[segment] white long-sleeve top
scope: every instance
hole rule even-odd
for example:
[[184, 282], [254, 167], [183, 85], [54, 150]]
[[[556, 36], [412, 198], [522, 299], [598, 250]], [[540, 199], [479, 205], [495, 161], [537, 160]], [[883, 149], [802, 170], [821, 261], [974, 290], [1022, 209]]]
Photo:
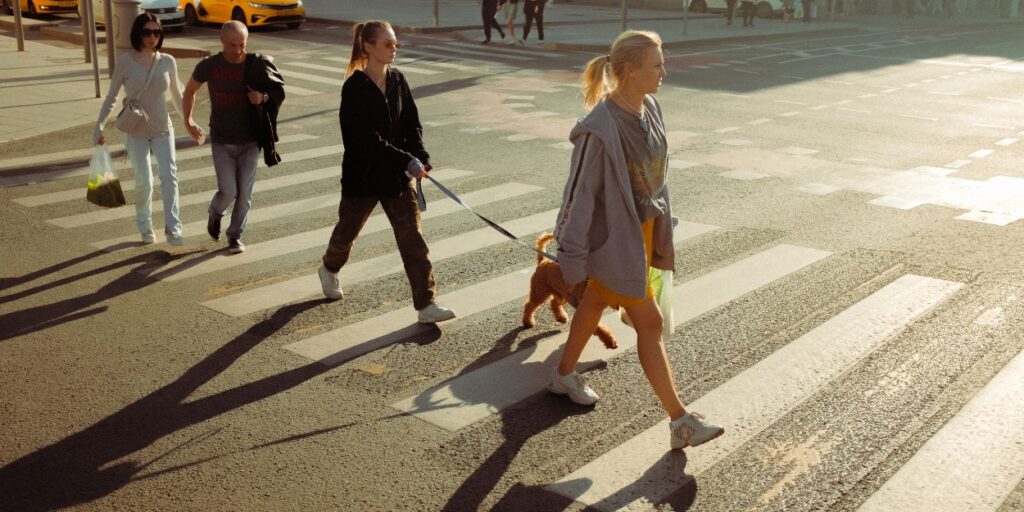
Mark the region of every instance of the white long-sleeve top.
[[144, 92], [142, 89], [146, 82], [149, 71], [138, 64], [129, 50], [118, 57], [107, 95], [102, 105], [94, 130], [93, 141], [97, 142], [116, 103], [122, 86], [127, 98], [136, 98], [149, 116], [151, 128], [140, 128], [139, 133], [132, 133], [133, 136], [149, 138], [169, 133], [172, 126], [166, 103], [166, 93], [170, 92], [171, 98], [179, 115], [183, 115], [182, 94], [182, 87], [178, 78], [176, 62], [173, 56], [156, 51], [153, 74]]

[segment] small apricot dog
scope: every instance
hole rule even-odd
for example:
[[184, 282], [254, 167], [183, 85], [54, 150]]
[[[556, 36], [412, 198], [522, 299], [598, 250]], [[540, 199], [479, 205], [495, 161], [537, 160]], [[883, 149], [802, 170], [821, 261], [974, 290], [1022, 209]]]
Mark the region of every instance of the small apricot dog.
[[[535, 323], [534, 313], [550, 296], [550, 306], [555, 320], [560, 323], [566, 323], [568, 318], [563, 307], [566, 303], [577, 303], [581, 300], [587, 285], [586, 280], [572, 287], [566, 283], [557, 262], [547, 259], [538, 252], [537, 257], [537, 266], [531, 278], [529, 296], [524, 305], [522, 324], [527, 327], [533, 327]], [[596, 328], [594, 333], [608, 349], [614, 349], [618, 347], [616, 339], [606, 325], [599, 323]], [[535, 246], [540, 251], [545, 251], [548, 244], [554, 237], [552, 233], [544, 233], [538, 237]]]

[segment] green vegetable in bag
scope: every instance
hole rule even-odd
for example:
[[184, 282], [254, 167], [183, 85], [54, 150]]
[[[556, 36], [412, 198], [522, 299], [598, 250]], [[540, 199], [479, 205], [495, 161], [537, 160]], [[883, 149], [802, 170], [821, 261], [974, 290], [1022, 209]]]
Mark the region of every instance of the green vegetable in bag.
[[91, 172], [87, 184], [87, 201], [102, 207], [117, 207], [126, 205], [126, 200], [118, 178], [114, 169], [109, 151], [103, 145], [97, 145], [94, 150], [90, 163]]

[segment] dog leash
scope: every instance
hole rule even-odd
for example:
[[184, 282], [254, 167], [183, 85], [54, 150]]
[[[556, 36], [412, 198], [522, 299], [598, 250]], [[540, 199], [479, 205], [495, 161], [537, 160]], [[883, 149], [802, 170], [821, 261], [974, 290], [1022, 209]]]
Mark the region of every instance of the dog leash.
[[[540, 250], [533, 246], [524, 242], [501, 226], [475, 211], [465, 203], [462, 200], [459, 196], [447, 188], [429, 174], [425, 175], [433, 184], [454, 201], [471, 212], [491, 227], [511, 240], [524, 246], [557, 263], [556, 256]], [[420, 211], [425, 211], [426, 205], [422, 191], [421, 180], [417, 178], [417, 199]]]

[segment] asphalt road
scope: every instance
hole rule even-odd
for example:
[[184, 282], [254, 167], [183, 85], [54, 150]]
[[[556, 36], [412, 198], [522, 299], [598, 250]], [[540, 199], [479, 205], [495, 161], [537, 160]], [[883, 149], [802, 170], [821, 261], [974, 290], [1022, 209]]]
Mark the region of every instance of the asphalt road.
[[[260, 170], [244, 255], [230, 256], [202, 231], [215, 181], [207, 148], [178, 147], [185, 247], [138, 245], [131, 208], [103, 212], [81, 200], [82, 176], [0, 188], [4, 264], [0, 287], [0, 510], [580, 510], [652, 505], [659, 510], [906, 510], [902, 499], [936, 510], [1024, 510], [1024, 432], [1019, 410], [1024, 280], [1021, 263], [1024, 174], [1021, 170], [1023, 37], [1013, 28], [966, 26], [691, 48], [666, 53], [669, 73], [659, 94], [670, 131], [672, 209], [678, 217], [676, 333], [666, 344], [683, 400], [730, 430], [708, 446], [668, 454], [662, 413], [632, 349], [609, 352], [593, 343], [586, 378], [603, 399], [591, 410], [537, 388], [566, 330], [542, 309], [534, 329], [518, 326], [533, 253], [488, 233], [485, 225], [425, 184], [429, 205], [422, 227], [431, 246], [440, 300], [456, 307], [460, 318], [430, 330], [416, 330], [408, 289], [387, 223], [369, 225], [353, 250], [342, 302], [325, 302], [312, 280], [336, 217], [341, 151], [336, 112], [342, 70], [348, 55], [348, 29], [308, 24], [302, 31], [254, 31], [249, 47], [275, 56], [291, 87], [281, 121], [283, 164]], [[551, 226], [568, 170], [567, 133], [584, 111], [576, 78], [591, 54], [475, 45], [438, 36], [404, 35], [399, 64], [412, 84], [439, 180], [528, 242]], [[43, 139], [7, 147], [11, 155], [45, 154]], [[214, 29], [188, 31], [197, 44], [217, 48]], [[60, 134], [68, 141], [87, 141], [91, 127]], [[181, 59], [182, 76], [196, 63]]]

